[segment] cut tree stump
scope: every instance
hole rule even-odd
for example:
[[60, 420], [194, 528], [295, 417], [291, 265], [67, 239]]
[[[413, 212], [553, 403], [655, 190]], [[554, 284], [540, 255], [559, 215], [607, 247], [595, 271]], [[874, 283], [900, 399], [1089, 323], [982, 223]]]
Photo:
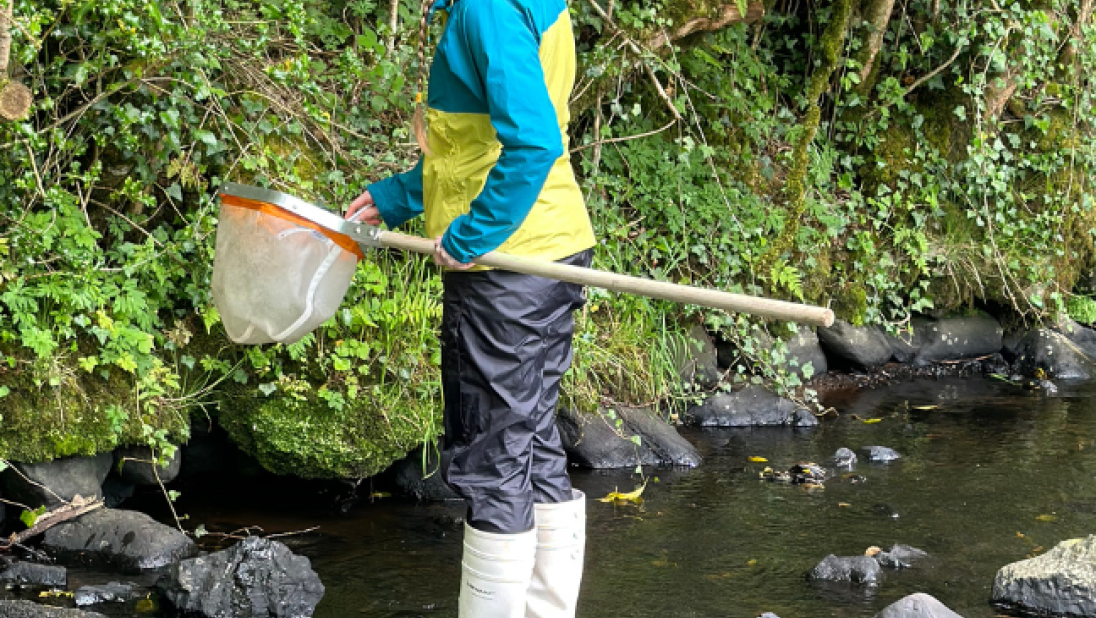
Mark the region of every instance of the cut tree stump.
[[9, 121], [23, 120], [29, 113], [32, 102], [31, 90], [21, 83], [16, 81], [10, 81], [4, 82], [0, 79], [0, 117]]

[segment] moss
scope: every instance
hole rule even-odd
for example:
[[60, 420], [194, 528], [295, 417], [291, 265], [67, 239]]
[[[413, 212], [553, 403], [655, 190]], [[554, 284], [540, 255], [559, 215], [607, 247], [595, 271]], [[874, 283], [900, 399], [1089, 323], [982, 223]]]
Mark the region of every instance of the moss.
[[29, 372], [0, 374], [1, 379], [12, 391], [0, 401], [0, 456], [6, 460], [35, 463], [73, 455], [91, 455], [112, 450], [120, 445], [144, 443], [143, 428], [145, 424], [156, 430], [164, 429], [173, 442], [183, 442], [189, 435], [189, 421], [185, 414], [169, 410], [149, 411], [139, 414], [134, 402], [134, 383], [130, 376], [118, 370], [111, 372], [109, 379], [79, 373], [75, 370], [61, 368], [54, 370], [54, 386], [49, 385], [49, 377], [41, 386]]
[[301, 399], [288, 395], [277, 395], [267, 398], [245, 396], [237, 392], [222, 405], [218, 419], [235, 443], [273, 473], [294, 475], [305, 478], [363, 478], [379, 473], [419, 444], [437, 435], [441, 404], [436, 398], [423, 400], [407, 399], [401, 405], [413, 409], [399, 409], [401, 404], [362, 396], [340, 409], [331, 408], [327, 402], [314, 397]]
[[861, 283], [848, 283], [834, 294], [833, 310], [838, 318], [857, 326], [863, 325], [866, 315], [868, 306], [866, 289]]

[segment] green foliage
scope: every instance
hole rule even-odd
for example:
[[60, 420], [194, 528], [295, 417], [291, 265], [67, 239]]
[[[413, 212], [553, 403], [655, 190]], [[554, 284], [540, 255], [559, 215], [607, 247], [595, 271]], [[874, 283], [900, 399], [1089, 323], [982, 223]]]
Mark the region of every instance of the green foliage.
[[[296, 345], [245, 348], [228, 344], [208, 294], [217, 216], [216, 188], [226, 179], [270, 186], [339, 208], [372, 181], [409, 167], [415, 155], [408, 132], [412, 98], [406, 76], [417, 70], [417, 2], [402, 2], [392, 31], [388, 8], [370, 0], [114, 0], [44, 0], [15, 6], [14, 61], [34, 90], [34, 109], [27, 120], [0, 126], [0, 457], [32, 461], [140, 442], [163, 454], [186, 437], [194, 410], [218, 415], [237, 441], [273, 469], [317, 476], [370, 474], [439, 431], [438, 345], [439, 281], [434, 267], [380, 251], [366, 257], [339, 316]], [[611, 25], [586, 2], [572, 7], [581, 57], [570, 143], [598, 236], [597, 268], [833, 306], [844, 320], [898, 329], [915, 313], [961, 310], [986, 303], [1009, 308], [1015, 318], [1039, 320], [1061, 312], [1094, 258], [1093, 119], [1096, 39], [1076, 27], [1077, 9], [1067, 0], [987, 6], [978, 0], [911, 1], [888, 25], [872, 71], [863, 77], [866, 25], [842, 26], [847, 2], [769, 7], [763, 23], [698, 33], [652, 52], [641, 47], [692, 18], [745, 10], [741, 2], [615, 2]], [[590, 410], [606, 400], [637, 404], [682, 395], [666, 351], [683, 326], [698, 319], [753, 352], [742, 378], [760, 377], [790, 392], [802, 387], [783, 367], [779, 342], [762, 346], [756, 320], [591, 291], [590, 307], [578, 318], [575, 370], [567, 382], [566, 403]]]
[[1082, 324], [1089, 325], [1096, 324], [1096, 300], [1086, 296], [1072, 296], [1067, 303], [1068, 316], [1075, 321]]

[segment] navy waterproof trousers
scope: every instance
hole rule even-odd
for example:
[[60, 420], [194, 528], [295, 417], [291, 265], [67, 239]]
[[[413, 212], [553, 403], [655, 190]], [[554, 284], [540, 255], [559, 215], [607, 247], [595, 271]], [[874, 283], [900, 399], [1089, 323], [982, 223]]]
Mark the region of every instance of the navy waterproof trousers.
[[[521, 533], [534, 528], [533, 504], [572, 500], [565, 455], [555, 423], [560, 381], [572, 361], [573, 312], [585, 303], [582, 286], [539, 277], [493, 270], [469, 272], [449, 271], [443, 275], [444, 292], [442, 330], [442, 375], [445, 439], [442, 457], [443, 478], [469, 503], [468, 524], [479, 530], [495, 533]], [[566, 264], [588, 267], [593, 253], [589, 249], [559, 261]]]

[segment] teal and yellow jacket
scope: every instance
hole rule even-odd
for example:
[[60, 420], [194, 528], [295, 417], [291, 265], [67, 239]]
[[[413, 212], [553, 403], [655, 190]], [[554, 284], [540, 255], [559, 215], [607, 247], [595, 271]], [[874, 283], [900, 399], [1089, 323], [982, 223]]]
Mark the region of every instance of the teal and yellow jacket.
[[387, 226], [391, 229], [424, 212], [427, 235], [434, 237], [444, 234], [442, 245], [453, 258], [466, 263], [495, 249], [516, 255], [558, 260], [593, 246], [595, 241], [588, 214], [568, 157], [568, 102], [575, 80], [575, 46], [566, 0], [436, 0], [432, 8], [449, 12], [430, 71], [427, 102], [428, 141], [432, 155], [424, 155], [413, 169], [374, 184], [368, 188]]

